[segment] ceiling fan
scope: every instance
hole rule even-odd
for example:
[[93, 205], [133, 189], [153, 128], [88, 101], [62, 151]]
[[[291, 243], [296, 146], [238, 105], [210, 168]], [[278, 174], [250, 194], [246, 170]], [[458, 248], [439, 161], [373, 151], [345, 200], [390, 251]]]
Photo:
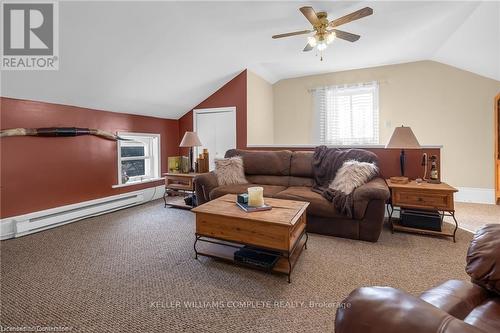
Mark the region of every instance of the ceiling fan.
[[313, 26], [313, 30], [304, 30], [280, 34], [272, 36], [273, 39], [288, 37], [298, 35], [307, 34], [314, 32], [313, 36], [308, 37], [308, 41], [303, 51], [305, 52], [313, 50], [315, 46], [321, 54], [321, 60], [323, 60], [322, 55], [322, 51], [326, 49], [328, 45], [336, 38], [343, 39], [350, 42], [356, 42], [361, 36], [333, 28], [373, 14], [373, 9], [369, 7], [364, 8], [334, 20], [328, 21], [326, 12], [318, 12], [317, 14], [311, 6], [306, 6], [299, 9], [302, 13]]

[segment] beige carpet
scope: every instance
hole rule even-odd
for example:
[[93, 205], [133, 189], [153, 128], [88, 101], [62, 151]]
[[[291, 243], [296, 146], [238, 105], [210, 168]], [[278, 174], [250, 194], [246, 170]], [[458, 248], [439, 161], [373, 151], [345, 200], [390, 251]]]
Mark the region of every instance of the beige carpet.
[[468, 203], [455, 202], [456, 217], [458, 221], [460, 227], [473, 232], [477, 231], [478, 229], [486, 224], [493, 223], [500, 223], [500, 205], [499, 205]]
[[[74, 332], [333, 332], [335, 304], [341, 302], [350, 291], [360, 286], [387, 285], [403, 289], [415, 295], [432, 286], [449, 279], [467, 279], [464, 269], [465, 253], [472, 234], [459, 229], [456, 245], [451, 240], [384, 231], [378, 244], [316, 235], [311, 235], [308, 248], [301, 257], [292, 277], [292, 284], [287, 284], [285, 276], [274, 275], [230, 265], [207, 258], [193, 259], [194, 221], [193, 214], [187, 211], [163, 207], [163, 202], [159, 200], [149, 204], [78, 222], [21, 238], [1, 242], [1, 323], [5, 326], [68, 326]], [[184, 302], [210, 302], [194, 308], [187, 307]]]

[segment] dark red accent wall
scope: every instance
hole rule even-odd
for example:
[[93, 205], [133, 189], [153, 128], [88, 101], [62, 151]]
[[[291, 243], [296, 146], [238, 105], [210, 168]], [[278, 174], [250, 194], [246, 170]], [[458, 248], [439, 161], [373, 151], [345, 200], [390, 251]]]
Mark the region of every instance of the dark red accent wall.
[[[112, 185], [117, 184], [117, 147], [116, 142], [92, 136], [48, 138], [36, 137], [7, 137], [0, 140], [1, 163], [0, 216], [4, 218], [60, 206], [99, 198], [137, 190], [162, 184], [162, 181], [113, 189]], [[1, 129], [23, 127], [33, 128], [42, 127], [82, 127], [97, 128], [111, 132], [122, 131], [153, 133], [161, 133], [161, 155], [162, 173], [167, 171], [167, 156], [178, 155], [179, 134], [178, 121], [158, 118], [102, 111], [63, 105], [6, 98], [0, 98], [1, 114]]]
[[[218, 90], [179, 119], [179, 142], [180, 142], [185, 132], [193, 130], [193, 110], [201, 108], [212, 108], [236, 106], [236, 118], [237, 148], [243, 149], [247, 147], [247, 70], [244, 70]], [[182, 149], [181, 154], [187, 154], [187, 149]]]

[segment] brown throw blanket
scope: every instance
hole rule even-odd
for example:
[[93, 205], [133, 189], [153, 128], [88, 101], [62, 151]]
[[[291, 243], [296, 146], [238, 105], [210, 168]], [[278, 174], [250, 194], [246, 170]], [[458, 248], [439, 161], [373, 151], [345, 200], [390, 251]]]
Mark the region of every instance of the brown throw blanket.
[[344, 162], [350, 160], [356, 160], [362, 162], [373, 163], [378, 164], [378, 158], [374, 153], [360, 149], [349, 149], [329, 148], [325, 146], [320, 146], [315, 148], [313, 159], [313, 170], [314, 182], [312, 190], [320, 194], [328, 200], [333, 203], [334, 207], [342, 214], [352, 218], [353, 214], [353, 193], [347, 195], [340, 191], [336, 191], [329, 188], [330, 182], [334, 179], [337, 172]]

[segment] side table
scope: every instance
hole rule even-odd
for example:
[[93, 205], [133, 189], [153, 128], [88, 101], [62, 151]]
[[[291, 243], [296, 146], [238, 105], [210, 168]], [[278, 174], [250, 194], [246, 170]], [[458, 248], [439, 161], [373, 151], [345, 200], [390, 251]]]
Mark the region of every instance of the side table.
[[[184, 203], [184, 198], [188, 195], [194, 195], [195, 192], [194, 187], [194, 178], [200, 173], [189, 173], [185, 174], [179, 173], [166, 173], [162, 175], [165, 177], [165, 192], [164, 196], [165, 208], [168, 205], [173, 207], [180, 208], [190, 209], [194, 207], [194, 204], [188, 205]], [[167, 203], [167, 196], [174, 196], [179, 197], [178, 200], [172, 200]]]
[[[387, 179], [387, 183], [391, 191], [391, 202], [387, 209], [389, 216], [389, 222], [392, 228], [392, 232], [397, 231], [447, 237], [451, 237], [455, 243], [456, 241], [455, 235], [458, 228], [458, 223], [455, 217], [454, 202], [453, 196], [457, 189], [445, 183], [436, 184], [424, 182], [420, 183], [413, 181], [406, 184], [402, 184], [394, 183]], [[401, 211], [402, 208], [409, 208], [425, 210], [434, 210], [440, 213], [442, 223], [445, 216], [449, 216], [453, 218], [455, 225], [453, 232], [427, 230], [418, 228], [404, 226], [400, 224], [398, 220], [392, 217], [395, 210]]]

